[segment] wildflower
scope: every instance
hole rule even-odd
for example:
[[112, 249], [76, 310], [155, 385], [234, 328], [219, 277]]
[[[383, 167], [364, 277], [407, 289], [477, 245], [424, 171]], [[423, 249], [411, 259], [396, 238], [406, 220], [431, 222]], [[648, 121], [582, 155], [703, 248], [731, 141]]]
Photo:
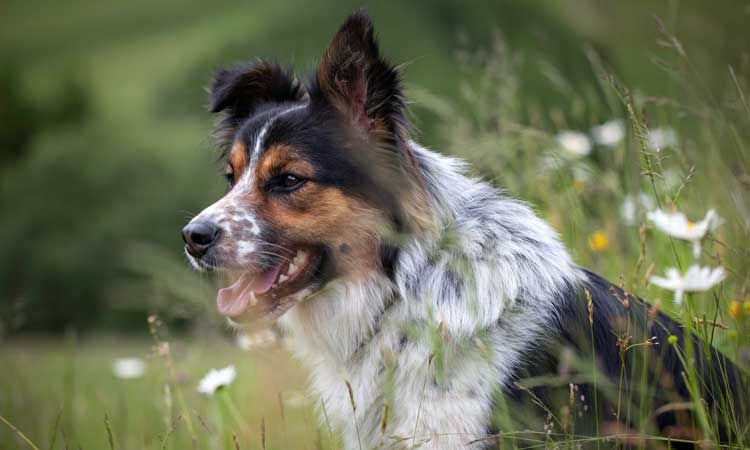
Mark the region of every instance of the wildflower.
[[652, 198], [644, 193], [639, 193], [637, 196], [633, 195], [627, 195], [623, 201], [620, 211], [623, 220], [625, 224], [631, 226], [636, 224], [638, 217], [637, 211], [650, 210], [654, 208], [654, 202]]
[[729, 311], [731, 316], [735, 318], [737, 318], [741, 315], [742, 311], [742, 307], [739, 301], [735, 300], [730, 303], [730, 307]]
[[715, 230], [721, 222], [721, 218], [716, 214], [714, 210], [709, 210], [703, 220], [696, 223], [690, 222], [683, 213], [677, 212], [668, 213], [661, 210], [656, 210], [648, 213], [647, 218], [653, 222], [655, 226], [671, 236], [692, 242], [694, 256], [699, 257], [701, 249], [701, 241], [709, 231]]
[[113, 361], [112, 366], [113, 373], [119, 378], [126, 379], [132, 379], [142, 377], [145, 371], [145, 364], [140, 358], [118, 358]]
[[558, 133], [557, 138], [557, 142], [565, 152], [571, 156], [578, 157], [582, 157], [588, 155], [591, 151], [592, 145], [589, 137], [585, 134], [575, 131], [565, 130]]
[[236, 371], [235, 366], [231, 365], [221, 369], [211, 369], [201, 380], [198, 387], [199, 392], [209, 396], [214, 394], [219, 389], [232, 383], [236, 377]]
[[677, 336], [673, 335], [671, 335], [667, 338], [667, 342], [671, 345], [675, 345], [678, 341], [678, 340]]
[[595, 252], [601, 252], [606, 251], [609, 247], [609, 242], [608, 237], [606, 233], [602, 231], [596, 231], [590, 236], [588, 240], [588, 244], [591, 250]]
[[705, 291], [711, 288], [723, 280], [725, 275], [723, 267], [720, 266], [712, 269], [708, 267], [702, 267], [695, 265], [688, 268], [684, 276], [679, 273], [678, 269], [674, 268], [667, 269], [665, 277], [652, 276], [649, 281], [655, 285], [675, 292], [675, 303], [679, 305], [682, 301], [683, 292], [694, 292]]
[[667, 127], [660, 128], [656, 128], [648, 131], [647, 138], [648, 147], [658, 151], [666, 147], [675, 147], [678, 142], [677, 135], [674, 129]]
[[610, 147], [614, 147], [620, 143], [625, 137], [625, 128], [622, 120], [614, 119], [592, 128], [591, 133], [593, 139], [596, 144]]

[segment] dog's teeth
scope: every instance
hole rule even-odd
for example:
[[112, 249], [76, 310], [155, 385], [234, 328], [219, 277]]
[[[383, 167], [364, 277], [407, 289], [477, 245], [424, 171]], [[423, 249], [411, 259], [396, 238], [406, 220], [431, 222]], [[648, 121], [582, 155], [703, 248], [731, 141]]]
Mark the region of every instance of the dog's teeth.
[[297, 267], [294, 263], [291, 263], [288, 268], [287, 273], [290, 275], [292, 275], [296, 273], [298, 268]]
[[279, 283], [284, 283], [288, 278], [287, 276], [282, 274], [279, 278]]
[[250, 301], [250, 305], [253, 306], [255, 306], [257, 303], [257, 299], [254, 293], [251, 293]]

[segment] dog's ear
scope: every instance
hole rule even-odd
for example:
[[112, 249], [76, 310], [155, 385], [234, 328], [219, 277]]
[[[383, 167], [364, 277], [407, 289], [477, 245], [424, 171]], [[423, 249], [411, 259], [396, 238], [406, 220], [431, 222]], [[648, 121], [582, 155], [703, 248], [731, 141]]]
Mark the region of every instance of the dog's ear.
[[253, 63], [217, 70], [210, 91], [210, 109], [211, 113], [226, 112], [230, 118], [237, 119], [251, 115], [260, 104], [271, 102], [280, 103], [298, 101], [302, 99], [304, 94], [298, 82], [280, 65], [262, 61]]
[[380, 56], [377, 42], [374, 35], [373, 24], [366, 11], [361, 9], [349, 16], [333, 38], [325, 52], [317, 71], [315, 81], [318, 89], [313, 95], [313, 100], [322, 100], [314, 96], [320, 96], [351, 121], [354, 126], [364, 132], [368, 132], [375, 127], [385, 125], [389, 131], [396, 132], [405, 128], [404, 103], [398, 71]]

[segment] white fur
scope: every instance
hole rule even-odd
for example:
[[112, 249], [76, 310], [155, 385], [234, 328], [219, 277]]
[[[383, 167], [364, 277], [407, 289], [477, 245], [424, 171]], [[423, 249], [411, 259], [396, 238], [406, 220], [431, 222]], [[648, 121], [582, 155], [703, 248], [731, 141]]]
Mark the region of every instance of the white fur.
[[[203, 221], [213, 222], [219, 226], [224, 237], [216, 247], [215, 252], [223, 256], [227, 260], [233, 261], [238, 268], [250, 267], [256, 258], [257, 239], [262, 233], [261, 225], [254, 211], [250, 210], [246, 207], [246, 199], [250, 195], [255, 181], [254, 176], [256, 166], [265, 144], [265, 139], [269, 129], [278, 118], [293, 111], [306, 107], [307, 103], [296, 105], [283, 110], [267, 119], [255, 137], [249, 162], [242, 175], [230, 192], [204, 210], [192, 220], [192, 222]], [[202, 264], [188, 254], [189, 261], [196, 269], [203, 270]], [[227, 254], [232, 258], [226, 258]]]
[[[502, 388], [534, 339], [544, 335], [543, 329], [555, 315], [555, 301], [582, 278], [553, 230], [525, 204], [507, 197], [484, 182], [466, 177], [463, 162], [439, 155], [413, 144], [413, 149], [426, 174], [431, 205], [444, 239], [412, 238], [399, 253], [393, 282], [384, 275], [373, 273], [360, 281], [334, 281], [287, 312], [278, 322], [289, 334], [291, 349], [311, 370], [312, 388], [333, 425], [344, 433], [346, 448], [414, 448], [437, 449], [484, 448], [488, 441], [471, 442], [484, 436], [491, 421], [494, 394]], [[387, 407], [388, 417], [383, 432], [380, 424]], [[347, 382], [352, 391], [353, 405], [348, 392]]]

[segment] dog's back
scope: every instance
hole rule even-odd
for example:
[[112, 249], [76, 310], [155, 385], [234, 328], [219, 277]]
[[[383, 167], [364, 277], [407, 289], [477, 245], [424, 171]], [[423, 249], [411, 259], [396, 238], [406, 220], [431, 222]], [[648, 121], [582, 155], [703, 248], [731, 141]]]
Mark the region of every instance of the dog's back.
[[[646, 446], [645, 437], [670, 438], [673, 448], [692, 447], [687, 441], [712, 439], [737, 441], [730, 430], [748, 429], [750, 386], [746, 375], [724, 356], [693, 334], [689, 335], [676, 321], [642, 300], [589, 271], [585, 271], [586, 280], [578, 294], [562, 300], [547, 341], [537, 347], [537, 353], [519, 368], [509, 392], [514, 403], [527, 405], [538, 401], [559, 413], [561, 407], [566, 419], [562, 422], [547, 421], [546, 429], [561, 433], [620, 436], [620, 441], [632, 445]], [[536, 413], [523, 418], [531, 423], [545, 420]], [[721, 436], [705, 435], [708, 429], [720, 430]], [[687, 382], [689, 369], [692, 377], [698, 381], [692, 386]], [[697, 397], [702, 404], [693, 403]]]

